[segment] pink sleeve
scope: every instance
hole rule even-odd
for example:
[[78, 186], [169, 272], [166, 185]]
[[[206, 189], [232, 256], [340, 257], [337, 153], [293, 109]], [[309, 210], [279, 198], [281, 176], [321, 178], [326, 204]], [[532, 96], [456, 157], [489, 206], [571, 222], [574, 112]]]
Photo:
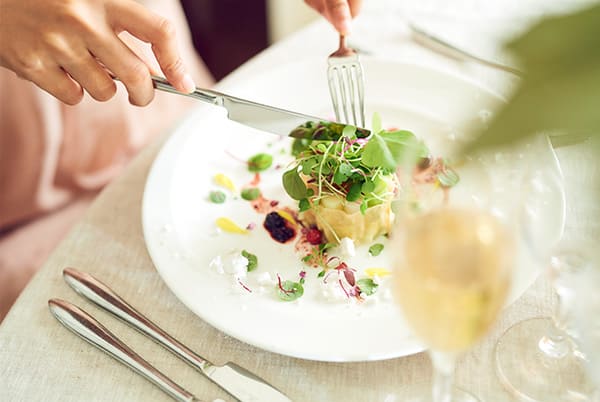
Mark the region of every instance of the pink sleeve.
[[[157, 92], [155, 99], [149, 106], [142, 108], [132, 106], [128, 103], [126, 91], [119, 83], [117, 95], [106, 103], [97, 102], [87, 95], [81, 103], [75, 106], [67, 106], [29, 82], [17, 78], [15, 74], [0, 67], [0, 230], [17, 224], [65, 205], [81, 194], [96, 191], [117, 175], [128, 161], [149, 141], [171, 126], [194, 104], [192, 100], [169, 94]], [[149, 1], [148, 6], [175, 23], [180, 41], [179, 46], [186, 64], [198, 85], [206, 87], [213, 84], [212, 77], [194, 51], [185, 19], [178, 1], [174, 0]], [[153, 59], [149, 46], [138, 42], [137, 46], [152, 63]], [[123, 37], [130, 44], [131, 38]]]

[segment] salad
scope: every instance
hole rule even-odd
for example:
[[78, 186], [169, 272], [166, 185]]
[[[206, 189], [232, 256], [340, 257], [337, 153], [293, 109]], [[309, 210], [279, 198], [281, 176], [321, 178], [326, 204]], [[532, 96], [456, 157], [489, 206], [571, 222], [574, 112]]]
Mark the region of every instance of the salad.
[[303, 133], [304, 138], [340, 138], [336, 141], [326, 141], [306, 139], [295, 139], [291, 153], [296, 157], [290, 169], [285, 172], [282, 179], [283, 187], [291, 198], [297, 201], [301, 221], [308, 225], [313, 225], [323, 232], [327, 241], [339, 244], [343, 238], [350, 238], [357, 244], [368, 244], [380, 236], [390, 233], [394, 220], [392, 204], [401, 195], [402, 190], [397, 173], [400, 167], [416, 166], [414, 178], [424, 183], [440, 182], [442, 187], [452, 186], [450, 175], [458, 177], [440, 159], [431, 161], [427, 147], [412, 132], [404, 130], [386, 130], [382, 128], [379, 116], [374, 115], [372, 135], [364, 139], [355, 127], [347, 126], [341, 134], [333, 132], [327, 123], [309, 122], [295, 130]]
[[[363, 301], [376, 293], [382, 279], [392, 273], [383, 267], [355, 266], [355, 246], [365, 246], [374, 262], [385, 246], [381, 236], [387, 236], [393, 229], [395, 203], [403, 199], [417, 200], [419, 192], [424, 184], [429, 189], [440, 189], [447, 197], [448, 189], [458, 182], [458, 176], [444, 159], [431, 157], [425, 144], [410, 131], [382, 128], [380, 117], [375, 114], [370, 135], [365, 135], [365, 130], [329, 122], [307, 122], [293, 131], [294, 140], [291, 149], [292, 162], [273, 166], [273, 156], [267, 153], [253, 155], [245, 161], [248, 171], [254, 174], [253, 179], [239, 190], [228, 177], [222, 174], [215, 175], [215, 182], [232, 193], [238, 194], [263, 220], [261, 227], [255, 222], [239, 225], [226, 217], [218, 217], [215, 224], [220, 231], [238, 235], [250, 235], [253, 230], [265, 230], [273, 240], [286, 247], [292, 247], [300, 267], [297, 276], [282, 278], [280, 273], [261, 272], [260, 255], [255, 255], [253, 250], [234, 250], [228, 254], [216, 256], [210, 265], [220, 273], [230, 274], [235, 281], [234, 286], [242, 292], [253, 293], [252, 283], [263, 291], [271, 286], [279, 300], [292, 301], [302, 297], [309, 277], [317, 279], [323, 295], [329, 299]], [[281, 177], [283, 189], [295, 201], [295, 206], [286, 206], [285, 202], [265, 198], [260, 188], [262, 172], [273, 171]], [[214, 203], [228, 202], [222, 190], [209, 193], [209, 200]]]

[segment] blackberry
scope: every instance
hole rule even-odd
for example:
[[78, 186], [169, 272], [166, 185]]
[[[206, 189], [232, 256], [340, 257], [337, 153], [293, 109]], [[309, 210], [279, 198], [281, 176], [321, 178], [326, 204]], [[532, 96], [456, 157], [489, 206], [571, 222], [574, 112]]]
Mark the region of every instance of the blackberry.
[[284, 243], [293, 238], [296, 234], [294, 229], [288, 226], [290, 224], [276, 212], [270, 212], [266, 217], [263, 225], [270, 234], [273, 239], [281, 243]]

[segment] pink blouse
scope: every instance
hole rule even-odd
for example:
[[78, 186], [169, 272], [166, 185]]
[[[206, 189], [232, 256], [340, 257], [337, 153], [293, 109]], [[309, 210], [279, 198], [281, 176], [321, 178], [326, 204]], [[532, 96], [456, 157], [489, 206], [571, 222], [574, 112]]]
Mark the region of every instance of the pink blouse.
[[[148, 107], [137, 107], [129, 105], [127, 94], [121, 84], [115, 97], [107, 102], [97, 102], [86, 94], [82, 102], [75, 106], [65, 105], [30, 82], [19, 79], [13, 72], [0, 67], [0, 321], [16, 295], [83, 211], [95, 193], [116, 176], [141, 148], [174, 124], [194, 103], [183, 97], [157, 92], [154, 100]], [[147, 6], [175, 23], [180, 41], [179, 46], [183, 58], [197, 85], [207, 87], [213, 84], [212, 77], [194, 50], [181, 6], [177, 0], [146, 1]], [[149, 46], [122, 34], [122, 39], [138, 50], [158, 70]]]

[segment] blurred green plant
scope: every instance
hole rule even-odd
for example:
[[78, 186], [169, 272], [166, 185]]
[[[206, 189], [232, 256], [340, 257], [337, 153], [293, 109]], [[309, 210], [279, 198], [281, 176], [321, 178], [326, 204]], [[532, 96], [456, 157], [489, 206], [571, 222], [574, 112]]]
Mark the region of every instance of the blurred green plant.
[[511, 143], [540, 132], [559, 132], [569, 136], [600, 135], [600, 4], [570, 15], [547, 18], [532, 28], [522, 36], [508, 44], [507, 48], [519, 61], [521, 67], [526, 73], [520, 86], [504, 108], [499, 111], [489, 126], [473, 142], [468, 145], [466, 151], [478, 150]]

